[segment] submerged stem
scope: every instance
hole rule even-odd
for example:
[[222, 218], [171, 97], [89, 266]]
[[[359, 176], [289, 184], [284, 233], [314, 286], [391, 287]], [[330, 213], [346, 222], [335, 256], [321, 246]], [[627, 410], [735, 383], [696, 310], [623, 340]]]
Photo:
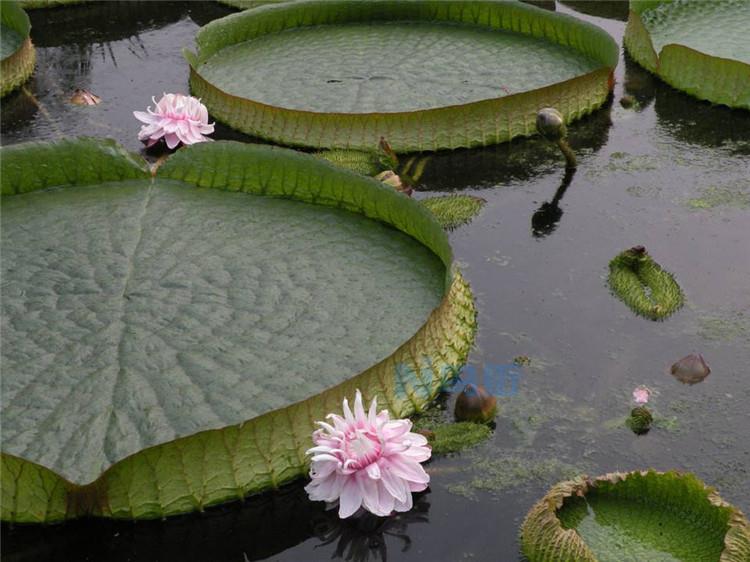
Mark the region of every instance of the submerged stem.
[[564, 156], [566, 160], [566, 169], [577, 169], [577, 160], [575, 154], [567, 142], [566, 138], [562, 138], [557, 140], [557, 144]]

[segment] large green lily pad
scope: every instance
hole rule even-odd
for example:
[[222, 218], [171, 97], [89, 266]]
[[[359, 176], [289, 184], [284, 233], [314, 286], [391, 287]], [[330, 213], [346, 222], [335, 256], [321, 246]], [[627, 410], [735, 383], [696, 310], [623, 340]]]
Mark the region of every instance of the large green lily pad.
[[531, 562], [641, 562], [746, 562], [750, 557], [750, 526], [741, 511], [722, 500], [714, 490], [708, 487], [693, 475], [674, 472], [638, 471], [627, 473], [613, 473], [593, 479], [582, 477], [555, 485], [530, 511], [522, 527], [521, 539], [523, 552]]
[[439, 225], [415, 202], [370, 179], [338, 169], [314, 157], [282, 149], [222, 142], [194, 146], [177, 152], [152, 177], [141, 163], [114, 145], [85, 140], [51, 145], [21, 145], [2, 149], [3, 346], [2, 350], [3, 520], [44, 521], [87, 515], [145, 518], [185, 512], [275, 486], [304, 473], [313, 424], [359, 388], [401, 417], [423, 408], [462, 364], [473, 336], [473, 309], [466, 284], [451, 269], [450, 249]]
[[35, 52], [30, 37], [31, 24], [27, 15], [15, 0], [4, 0], [0, 5], [0, 95], [4, 96], [18, 87], [26, 81], [32, 73], [35, 65]]
[[242, 131], [282, 143], [315, 147], [373, 149], [384, 136], [397, 152], [487, 145], [534, 133], [534, 116], [541, 106], [557, 106], [569, 121], [597, 108], [610, 92], [612, 70], [617, 60], [617, 46], [603, 30], [572, 18], [516, 2], [485, 1], [471, 4], [459, 1], [405, 0], [307, 0], [257, 8], [216, 20], [199, 30], [197, 55], [186, 54], [191, 65], [191, 86], [217, 118]]
[[733, 107], [750, 109], [750, 43], [747, 38], [747, 28], [750, 21], [750, 3], [743, 0], [718, 0], [709, 2], [698, 0], [631, 0], [629, 17], [624, 40], [626, 48], [636, 61], [674, 87], [699, 98]]

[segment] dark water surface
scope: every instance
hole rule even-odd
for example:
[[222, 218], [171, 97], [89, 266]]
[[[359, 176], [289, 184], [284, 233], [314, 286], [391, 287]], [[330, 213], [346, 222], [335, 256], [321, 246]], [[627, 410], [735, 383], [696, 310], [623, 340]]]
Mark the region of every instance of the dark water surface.
[[[499, 380], [493, 365], [508, 365], [516, 355], [531, 357], [515, 394], [499, 398], [500, 411], [493, 440], [473, 450], [431, 461], [432, 487], [419, 497], [414, 511], [386, 520], [338, 521], [335, 515], [308, 501], [301, 484], [201, 514], [154, 522], [124, 523], [85, 521], [51, 527], [3, 527], [3, 560], [231, 561], [404, 560], [519, 560], [517, 534], [525, 512], [555, 481], [583, 471], [592, 474], [651, 467], [690, 470], [718, 488], [723, 497], [750, 513], [750, 113], [711, 106], [674, 91], [623, 57], [618, 67], [614, 101], [570, 128], [571, 143], [579, 156], [578, 172], [566, 178], [558, 151], [536, 138], [485, 149], [432, 155], [425, 172], [423, 191], [458, 191], [479, 195], [489, 201], [478, 219], [450, 235], [457, 255], [478, 299], [480, 331], [466, 377], [481, 376], [489, 387]], [[214, 3], [149, 3], [142, 5], [107, 3], [32, 13], [32, 36], [38, 48], [38, 68], [26, 91], [2, 100], [2, 144], [80, 134], [112, 136], [131, 150], [140, 149], [132, 109], [144, 109], [152, 95], [187, 90], [188, 70], [179, 49], [191, 45], [197, 27], [230, 11]], [[687, 306], [662, 323], [638, 318], [606, 289], [607, 264], [618, 252], [643, 243], [657, 261], [674, 274], [686, 293]], [[619, 42], [624, 31], [623, 3], [570, 2], [556, 7], [605, 27]], [[652, 388], [657, 425], [648, 435], [637, 437], [623, 426], [633, 388], [642, 383]], [[667, 373], [668, 365], [691, 352], [702, 352], [713, 370], [705, 382], [684, 386]], [[66, 105], [64, 95], [83, 86], [105, 99], [96, 109]], [[638, 107], [624, 110], [618, 102], [623, 93], [634, 95]], [[246, 138], [219, 126], [215, 138]]]

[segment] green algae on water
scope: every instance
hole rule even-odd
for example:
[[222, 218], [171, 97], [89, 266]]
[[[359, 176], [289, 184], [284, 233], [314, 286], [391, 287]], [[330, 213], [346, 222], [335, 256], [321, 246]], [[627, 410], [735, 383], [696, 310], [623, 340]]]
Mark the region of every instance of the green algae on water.
[[687, 199], [685, 203], [687, 207], [693, 210], [706, 210], [713, 209], [717, 207], [728, 207], [742, 210], [750, 208], [750, 191], [723, 186], [711, 186], [701, 190], [701, 197]]
[[696, 335], [705, 340], [712, 342], [729, 342], [736, 339], [743, 340], [750, 342], [750, 311], [733, 310], [716, 313], [697, 316], [696, 325], [688, 328], [685, 332], [692, 335]]
[[473, 500], [487, 494], [494, 495], [502, 493], [508, 490], [520, 488], [530, 485], [548, 485], [556, 480], [571, 478], [585, 471], [584, 467], [571, 465], [554, 457], [527, 456], [513, 453], [491, 458], [478, 458], [470, 465], [471, 476], [461, 482], [449, 484], [447, 488], [449, 492]]

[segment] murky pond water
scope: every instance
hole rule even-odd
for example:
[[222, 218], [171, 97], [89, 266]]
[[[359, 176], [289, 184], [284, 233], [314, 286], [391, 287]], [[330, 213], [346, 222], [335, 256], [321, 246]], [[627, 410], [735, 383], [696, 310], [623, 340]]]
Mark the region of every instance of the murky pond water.
[[[746, 512], [750, 512], [750, 387], [747, 370], [750, 354], [750, 113], [711, 106], [674, 91], [623, 57], [618, 66], [614, 102], [570, 127], [571, 144], [579, 155], [579, 169], [566, 177], [558, 151], [536, 138], [485, 149], [432, 155], [425, 170], [423, 191], [460, 191], [485, 197], [488, 203], [476, 221], [451, 233], [452, 244], [477, 297], [480, 331], [465, 375], [501, 392], [496, 430], [491, 441], [461, 454], [431, 461], [432, 488], [420, 496], [413, 511], [388, 520], [337, 521], [335, 514], [307, 501], [301, 483], [237, 504], [160, 522], [122, 523], [87, 521], [45, 528], [3, 527], [3, 553], [6, 560], [165, 560], [248, 561], [382, 560], [520, 560], [516, 533], [525, 513], [553, 482], [581, 471], [592, 474], [649, 467], [692, 470]], [[191, 45], [197, 26], [231, 11], [213, 3], [150, 3], [143, 5], [105, 3], [32, 13], [33, 38], [38, 48], [38, 71], [25, 90], [2, 101], [2, 144], [76, 134], [113, 137], [130, 149], [140, 150], [132, 109], [144, 109], [153, 94], [187, 90], [187, 68], [179, 49]], [[677, 279], [686, 293], [687, 305], [663, 323], [637, 317], [608, 291], [606, 281], [608, 261], [623, 250], [640, 243]], [[624, 426], [632, 389], [642, 383], [654, 389], [655, 428], [638, 438]], [[668, 365], [691, 352], [702, 352], [713, 371], [703, 382], [689, 387], [669, 375]], [[105, 99], [96, 109], [66, 105], [64, 96], [83, 86]], [[504, 385], [505, 367], [521, 354], [530, 357], [516, 388]], [[621, 39], [625, 22], [575, 12]], [[617, 101], [625, 92], [635, 96], [637, 107], [624, 110]], [[606, 17], [622, 18], [622, 3], [606, 3]], [[216, 138], [248, 139], [219, 126]], [[596, 3], [570, 3], [591, 14]], [[567, 4], [557, 4], [559, 12], [574, 13]]]

